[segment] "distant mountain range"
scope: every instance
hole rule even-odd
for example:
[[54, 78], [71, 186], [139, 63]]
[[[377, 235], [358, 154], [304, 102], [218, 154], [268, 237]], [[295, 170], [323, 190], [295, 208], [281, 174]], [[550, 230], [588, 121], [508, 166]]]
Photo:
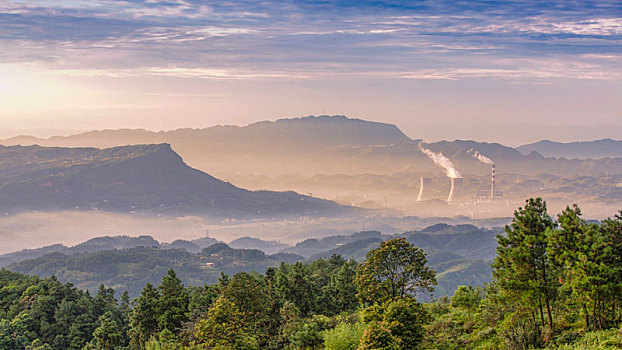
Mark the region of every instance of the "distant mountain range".
[[174, 152], [168, 144], [125, 146], [105, 149], [28, 146], [0, 146], [0, 212], [10, 213], [33, 210], [62, 210], [69, 209], [110, 211], [182, 214], [198, 214], [211, 217], [247, 218], [294, 216], [334, 216], [352, 209], [324, 200], [291, 192], [253, 191], [244, 190], [186, 165], [180, 156]]
[[[388, 145], [410, 145], [409, 150], [418, 152], [415, 144], [394, 125], [347, 118], [343, 116], [321, 116], [284, 119], [273, 122], [263, 121], [244, 126], [217, 126], [200, 129], [182, 129], [160, 132], [154, 132], [138, 129], [129, 129], [94, 131], [63, 137], [58, 136], [47, 139], [36, 138], [29, 136], [20, 136], [0, 141], [3, 145], [33, 145], [69, 147], [93, 147], [104, 148], [127, 145], [163, 143], [168, 143], [192, 166], [216, 175], [232, 171], [271, 174], [275, 172], [340, 172], [346, 167], [368, 169], [368, 165], [359, 162], [354, 159], [362, 154], [370, 153], [365, 157], [376, 155], [376, 160], [382, 162], [376, 166], [391, 163], [382, 149]], [[351, 159], [345, 164], [341, 164], [344, 158]]]
[[0, 255], [0, 268], [8, 265], [26, 260], [34, 259], [52, 253], [59, 253], [71, 255], [81, 253], [90, 253], [108, 250], [121, 250], [141, 247], [148, 248], [175, 249], [182, 249], [192, 253], [197, 253], [207, 247], [220, 242], [212, 237], [206, 237], [190, 241], [182, 240], [177, 240], [167, 244], [159, 242], [152, 237], [144, 235], [136, 237], [124, 236], [108, 236], [92, 238], [84, 242], [70, 247], [60, 244], [53, 245], [35, 249], [27, 249], [11, 253]]
[[[234, 173], [261, 174], [271, 175], [282, 174], [390, 174], [398, 172], [441, 173], [438, 167], [418, 149], [420, 139], [410, 139], [394, 125], [348, 118], [344, 116], [310, 116], [301, 118], [284, 119], [254, 123], [247, 126], [217, 126], [201, 129], [182, 129], [160, 132], [132, 129], [93, 131], [70, 136], [42, 139], [29, 136], [20, 136], [0, 141], [3, 145], [33, 145], [71, 147], [111, 147], [136, 144], [168, 143], [192, 166], [217, 176], [227, 176]], [[516, 149], [499, 144], [457, 140], [431, 143], [426, 146], [434, 151], [442, 153], [452, 159], [463, 173], [481, 174], [486, 167], [471, 155], [476, 150], [498, 163], [498, 173], [516, 173], [536, 175], [544, 172], [559, 176], [576, 175], [594, 176], [607, 171], [611, 173], [622, 173], [622, 159], [576, 160], [545, 158], [550, 154], [539, 146], [526, 145]], [[576, 143], [579, 148], [593, 149], [592, 144]], [[603, 151], [606, 140], [596, 142]], [[602, 158], [602, 153], [594, 151], [592, 155]], [[527, 152], [532, 146], [537, 153]], [[609, 146], [612, 153], [615, 146]]]
[[[465, 179], [455, 195], [456, 201], [474, 203], [489, 197], [491, 166], [476, 159], [473, 155], [478, 152], [496, 162], [496, 190], [502, 193], [506, 207], [484, 208], [485, 216], [507, 216], [527, 197], [542, 196], [561, 206], [576, 202], [604, 203], [611, 207], [601, 207], [592, 215], [609, 216], [622, 200], [622, 158], [574, 159], [546, 157], [536, 151], [525, 154], [517, 149], [499, 144], [461, 140], [424, 143], [419, 139], [409, 138], [394, 125], [336, 116], [311, 116], [250, 124], [246, 126], [218, 126], [202, 129], [181, 129], [163, 132], [140, 130], [114, 130], [94, 131], [71, 136], [42, 139], [19, 137], [0, 142], [6, 144], [33, 144], [63, 147], [115, 147], [106, 152], [123, 152], [123, 145], [169, 142], [170, 148], [158, 151], [160, 155], [169, 154], [166, 167], [149, 162], [125, 171], [125, 178], [110, 176], [115, 170], [96, 179], [112, 196], [95, 193], [100, 186], [86, 187], [81, 180], [59, 184], [54, 181], [38, 182], [39, 177], [32, 177], [33, 185], [21, 183], [20, 195], [12, 205], [39, 208], [97, 208], [101, 210], [138, 211], [144, 210], [174, 214], [198, 213], [224, 217], [280, 217], [284, 215], [328, 216], [346, 210], [336, 204], [311, 198], [316, 197], [327, 199], [346, 205], [387, 211], [394, 209], [411, 215], [434, 216], [472, 215], [482, 208], [452, 207], [446, 205], [450, 183], [444, 171], [419, 149], [421, 145], [450, 159]], [[44, 152], [15, 148], [19, 159], [31, 161], [28, 157], [35, 157], [34, 164], [40, 164], [39, 154]], [[424, 197], [428, 201], [416, 202], [421, 177], [430, 178]], [[143, 167], [149, 168], [148, 181], [132, 182], [138, 177], [130, 177]], [[119, 153], [119, 159], [125, 158], [124, 167], [143, 158]], [[238, 187], [260, 191], [267, 189], [286, 192], [248, 192]], [[76, 155], [95, 151], [79, 148], [73, 151]], [[105, 169], [98, 166], [89, 170], [89, 174]], [[9, 173], [0, 168], [0, 178]], [[118, 167], [107, 161], [105, 168]], [[7, 189], [0, 185], [0, 196]], [[46, 191], [42, 201], [35, 200]], [[0, 213], [7, 208], [0, 203]], [[55, 174], [68, 174], [65, 169]], [[190, 166], [211, 175], [202, 174]], [[68, 163], [77, 169], [73, 160]], [[237, 187], [216, 178], [234, 183]], [[53, 157], [46, 166], [51, 167]], [[53, 190], [43, 185], [55, 186]], [[51, 195], [50, 190], [59, 192]]]
[[569, 158], [591, 158], [595, 159], [608, 157], [613, 158], [622, 158], [622, 140], [603, 139], [601, 140], [563, 143], [545, 140], [534, 143], [521, 146], [516, 149], [526, 155], [532, 152], [536, 152], [546, 157]]
[[[130, 237], [124, 236], [95, 238], [73, 247], [58, 245], [0, 255], [0, 266], [15, 271], [42, 276], [54, 275], [63, 282], [70, 282], [81, 288], [96, 291], [99, 285], [103, 283], [120, 291], [127, 289], [132, 296], [137, 296], [145, 283], [158, 283], [169, 268], [174, 268], [185, 283], [196, 285], [215, 282], [222, 271], [231, 274], [242, 271], [264, 272], [267, 267], [277, 266], [282, 262], [291, 263], [332, 257], [333, 253], [362, 262], [368, 251], [377, 247], [381, 242], [396, 237], [404, 237], [427, 252], [429, 265], [437, 272], [438, 279], [437, 296], [451, 294], [460, 285], [477, 285], [491, 281], [490, 260], [495, 256], [496, 242], [495, 235], [502, 231], [478, 228], [472, 225], [452, 225], [438, 224], [419, 231], [412, 231], [397, 235], [384, 235], [377, 231], [368, 231], [347, 235], [330, 236], [320, 239], [309, 239], [292, 246], [279, 244], [283, 247], [274, 254], [276, 243], [248, 237], [232, 241], [229, 245], [208, 237], [192, 241], [176, 241], [169, 244], [161, 244], [150, 236]], [[235, 248], [231, 246], [253, 244], [258, 248]], [[267, 253], [258, 247], [271, 251]]]
[[295, 146], [297, 151], [304, 151], [310, 148], [331, 148], [336, 146], [353, 145], [366, 146], [408, 142], [412, 141], [394, 125], [349, 118], [342, 116], [310, 116], [301, 118], [281, 119], [274, 122], [266, 121], [258, 122], [243, 126], [222, 125], [200, 129], [180, 129], [169, 131], [154, 132], [141, 129], [128, 129], [92, 131], [70, 136], [55, 136], [45, 139], [28, 136], [19, 136], [0, 141], [5, 145], [21, 145], [36, 144], [45, 146], [88, 147], [108, 148], [121, 145], [161, 143], [173, 143], [177, 145], [189, 145], [194, 148], [200, 145], [210, 146], [227, 145], [234, 143], [239, 145], [238, 152], [252, 151], [258, 148], [269, 149], [282, 152], [285, 144]]

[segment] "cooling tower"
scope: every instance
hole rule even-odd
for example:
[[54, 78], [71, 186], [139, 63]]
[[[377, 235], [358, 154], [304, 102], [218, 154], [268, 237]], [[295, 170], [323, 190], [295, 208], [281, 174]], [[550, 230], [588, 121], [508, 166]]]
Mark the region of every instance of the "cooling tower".
[[420, 179], [420, 186], [419, 193], [417, 199], [418, 203], [419, 202], [424, 200], [424, 193], [426, 193], [424, 189], [430, 186], [431, 180], [430, 178], [422, 177]]
[[459, 193], [461, 191], [463, 179], [461, 178], [450, 178], [451, 182], [450, 192], [449, 193], [447, 201], [449, 203], [453, 203], [455, 199], [456, 196], [460, 195], [455, 193]]
[[495, 164], [492, 164], [491, 183], [490, 199], [492, 202], [495, 198], [495, 174], [496, 170], [495, 168]]

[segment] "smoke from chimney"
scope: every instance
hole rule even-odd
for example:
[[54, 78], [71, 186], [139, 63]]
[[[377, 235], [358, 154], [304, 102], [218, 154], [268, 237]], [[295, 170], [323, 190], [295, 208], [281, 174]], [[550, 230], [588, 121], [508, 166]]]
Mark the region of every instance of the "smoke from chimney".
[[429, 157], [434, 163], [440, 166], [445, 169], [446, 176], [450, 178], [460, 178], [462, 177], [451, 161], [441, 153], [436, 153], [430, 150], [423, 147], [420, 142], [419, 147], [422, 153]]
[[472, 153], [473, 157], [477, 159], [481, 162], [487, 164], [492, 165], [496, 164], [491, 159], [483, 155], [478, 151], [471, 149], [467, 152], [470, 153]]
[[490, 201], [494, 200], [495, 196], [495, 171], [496, 173], [495, 165], [494, 161], [493, 161], [489, 158], [483, 155], [479, 152], [475, 150], [471, 149], [467, 153], [472, 153], [473, 157], [477, 159], [481, 162], [492, 166], [491, 179], [491, 184]]

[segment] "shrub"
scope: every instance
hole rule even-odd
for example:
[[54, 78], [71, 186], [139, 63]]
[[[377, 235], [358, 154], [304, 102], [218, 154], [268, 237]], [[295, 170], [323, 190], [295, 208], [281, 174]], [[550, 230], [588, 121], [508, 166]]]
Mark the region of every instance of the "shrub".
[[325, 348], [327, 350], [355, 350], [359, 346], [361, 338], [366, 328], [365, 324], [360, 322], [352, 324], [346, 323], [342, 323], [331, 329], [323, 332]]

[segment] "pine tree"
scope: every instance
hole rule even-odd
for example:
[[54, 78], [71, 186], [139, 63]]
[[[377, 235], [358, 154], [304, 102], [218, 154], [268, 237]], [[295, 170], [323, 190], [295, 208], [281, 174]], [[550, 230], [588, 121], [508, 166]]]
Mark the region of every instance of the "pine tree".
[[122, 344], [123, 338], [122, 331], [116, 316], [110, 311], [108, 311], [99, 317], [100, 324], [98, 328], [94, 331], [93, 336], [98, 350], [115, 350]]
[[609, 269], [609, 281], [611, 288], [611, 292], [610, 297], [611, 301], [611, 313], [610, 318], [612, 322], [619, 322], [620, 314], [616, 311], [622, 300], [622, 210], [612, 218], [603, 221], [603, 222], [600, 226], [601, 233], [605, 238], [610, 251], [605, 262]]
[[180, 279], [176, 275], [173, 269], [170, 269], [165, 277], [164, 275], [161, 283], [158, 287], [160, 296], [157, 308], [158, 310], [158, 329], [162, 330], [166, 329], [175, 334], [179, 333], [183, 323], [188, 320], [188, 313], [189, 297]]
[[317, 293], [312, 282], [311, 271], [308, 265], [300, 262], [297, 262], [292, 265], [288, 275], [286, 276], [287, 282], [284, 292], [285, 299], [293, 303], [300, 311], [302, 317], [308, 317], [315, 307], [315, 297]]
[[152, 285], [148, 283], [141, 292], [141, 295], [135, 300], [135, 304], [130, 319], [130, 348], [135, 350], [144, 348], [144, 345], [151, 337], [156, 335], [159, 331], [158, 324], [159, 312], [159, 302], [160, 296], [156, 288]]
[[332, 276], [331, 285], [332, 296], [336, 308], [335, 312], [338, 313], [346, 311], [352, 311], [356, 309], [358, 305], [357, 292], [355, 281], [357, 264], [355, 260], [350, 260], [342, 265]]
[[580, 307], [584, 315], [586, 328], [589, 328], [589, 315], [587, 311], [587, 301], [577, 287], [580, 280], [581, 272], [581, 268], [586, 266], [583, 263], [590, 251], [592, 245], [587, 223], [581, 218], [582, 214], [580, 208], [575, 204], [572, 208], [568, 206], [564, 211], [558, 215], [558, 229], [553, 230], [549, 238], [549, 242], [547, 250], [551, 263], [558, 272], [561, 285], [561, 290], [566, 296], [571, 305], [575, 304]]
[[546, 203], [540, 198], [526, 200], [526, 206], [515, 211], [512, 223], [505, 228], [506, 236], [498, 235], [497, 255], [493, 265], [493, 275], [502, 291], [517, 304], [526, 305], [539, 312], [542, 328], [546, 324], [544, 315], [546, 311], [549, 329], [553, 329], [552, 303], [556, 294], [557, 280], [547, 254], [548, 237], [554, 226], [553, 219], [548, 215]]

